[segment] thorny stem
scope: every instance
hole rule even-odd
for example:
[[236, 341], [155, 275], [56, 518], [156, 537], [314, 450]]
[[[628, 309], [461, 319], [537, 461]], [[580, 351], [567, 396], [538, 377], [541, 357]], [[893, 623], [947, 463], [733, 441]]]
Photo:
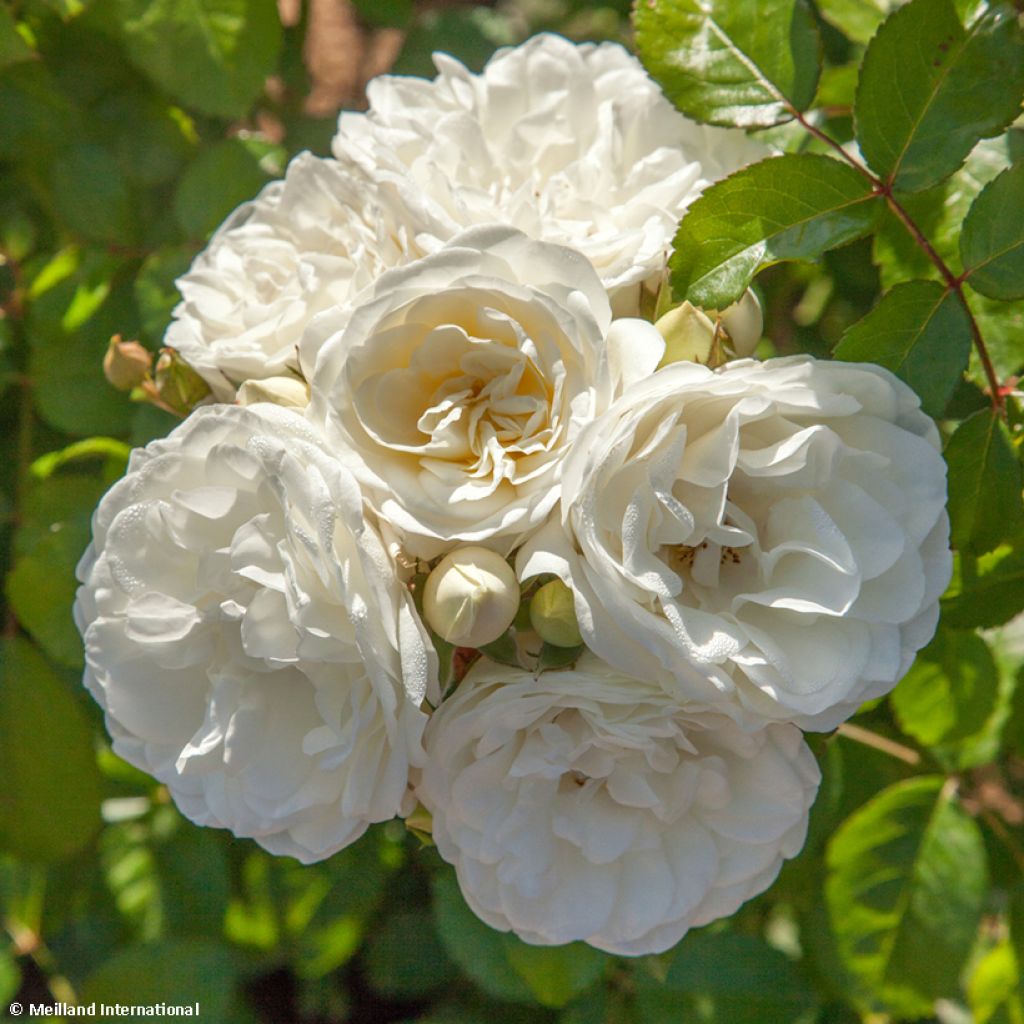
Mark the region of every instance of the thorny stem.
[[838, 142], [812, 122], [801, 112], [788, 105], [789, 111], [805, 130], [828, 146], [845, 162], [868, 180], [877, 194], [884, 197], [888, 206], [939, 272], [948, 289], [956, 294], [967, 316], [972, 339], [988, 382], [992, 407], [1001, 414], [1004, 409], [1004, 397], [999, 380], [983, 339], [980, 329], [963, 290], [965, 276], [957, 277], [935, 249], [907, 211], [893, 195], [892, 184], [876, 176]]

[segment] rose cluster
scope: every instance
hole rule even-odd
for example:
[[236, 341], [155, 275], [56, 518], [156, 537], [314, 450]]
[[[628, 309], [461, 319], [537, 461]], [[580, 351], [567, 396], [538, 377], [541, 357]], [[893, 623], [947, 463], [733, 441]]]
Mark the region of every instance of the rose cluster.
[[342, 115], [332, 160], [300, 155], [283, 178], [230, 216], [184, 277], [167, 342], [213, 392], [169, 437], [138, 451], [96, 512], [75, 612], [86, 646], [85, 683], [104, 710], [116, 753], [161, 780], [185, 815], [308, 863], [332, 855], [377, 822], [413, 813], [454, 868], [468, 904], [488, 924], [543, 945], [579, 940], [622, 955], [661, 951], [765, 889], [802, 844], [820, 775], [800, 729], [830, 729], [897, 682], [933, 631], [950, 568], [944, 470], [936, 430], [910, 389], [881, 368], [797, 358], [745, 359], [761, 333], [754, 297], [722, 313], [679, 307], [653, 323], [677, 219], [708, 183], [770, 153], [741, 133], [696, 125], [674, 111], [636, 61], [616, 44], [577, 45], [547, 34], [496, 55], [479, 76], [439, 54], [435, 80], [382, 77], [371, 84], [369, 112]]

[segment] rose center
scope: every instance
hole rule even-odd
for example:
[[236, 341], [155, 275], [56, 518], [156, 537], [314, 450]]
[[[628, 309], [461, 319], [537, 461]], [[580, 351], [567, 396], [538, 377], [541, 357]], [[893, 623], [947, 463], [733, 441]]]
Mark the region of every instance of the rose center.
[[515, 460], [547, 448], [552, 432], [550, 420], [551, 400], [550, 386], [533, 361], [523, 353], [501, 344], [470, 338], [471, 345], [459, 362], [461, 372], [444, 380], [434, 389], [417, 421], [417, 429], [429, 438], [425, 454], [448, 461], [469, 462], [472, 475], [489, 475], [506, 459]]

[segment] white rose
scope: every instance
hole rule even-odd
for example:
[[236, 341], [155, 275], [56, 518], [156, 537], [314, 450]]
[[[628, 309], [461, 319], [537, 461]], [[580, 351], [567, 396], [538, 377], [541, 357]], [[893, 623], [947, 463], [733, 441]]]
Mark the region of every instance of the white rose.
[[594, 264], [620, 313], [635, 313], [640, 283], [660, 280], [681, 213], [709, 184], [770, 153], [738, 130], [700, 126], [673, 109], [636, 59], [617, 43], [575, 44], [555, 35], [541, 34], [517, 47], [498, 50], [478, 76], [446, 54], [433, 55], [439, 74], [434, 80], [389, 76], [377, 77], [368, 85], [369, 112], [342, 114], [333, 147], [337, 159], [360, 166], [370, 181], [393, 183], [410, 209], [440, 226], [442, 240], [471, 225], [493, 222], [509, 223], [536, 238], [577, 248]]
[[344, 171], [337, 162], [302, 153], [293, 160], [284, 179], [271, 184], [228, 217], [177, 284], [182, 296], [164, 340], [206, 379], [218, 400], [233, 401], [236, 386], [247, 380], [283, 376], [300, 369], [296, 345], [311, 318], [324, 309], [344, 302], [388, 268], [401, 265], [424, 254], [415, 241], [416, 223], [410, 211], [401, 210], [401, 220], [396, 219], [397, 204], [388, 201], [388, 192]]
[[889, 692], [936, 629], [939, 597], [950, 578], [945, 467], [935, 426], [920, 410], [916, 394], [886, 370], [871, 365], [827, 362], [799, 356], [765, 362], [737, 361], [716, 372], [693, 364], [673, 364], [635, 386], [579, 437], [563, 474], [562, 525], [543, 531], [520, 554], [520, 576], [555, 571], [573, 587], [584, 641], [607, 661], [636, 675], [670, 675], [680, 692], [711, 700], [716, 693], [757, 720], [781, 718], [811, 729], [832, 729], [867, 699]]
[[512, 228], [496, 226], [469, 230], [432, 256], [382, 276], [357, 307], [323, 313], [310, 327], [301, 345], [318, 354], [309, 415], [323, 425], [336, 450], [351, 453], [353, 469], [381, 517], [401, 532], [409, 552], [430, 559], [461, 542], [482, 542], [505, 553], [542, 522], [558, 499], [561, 464], [579, 432], [629, 382], [652, 372], [665, 348], [653, 325], [627, 319], [612, 324], [606, 295], [588, 260], [573, 250], [534, 241]]
[[362, 835], [369, 823], [392, 818], [406, 802], [409, 766], [422, 760], [421, 734], [427, 719], [418, 706], [428, 691], [436, 701], [436, 659], [380, 537], [364, 518], [359, 488], [300, 415], [262, 404], [254, 408], [211, 406], [197, 411], [168, 437], [134, 453], [127, 474], [103, 499], [93, 519], [93, 543], [79, 566], [80, 588], [74, 612], [86, 646], [85, 683], [104, 710], [116, 753], [166, 784], [179, 807], [191, 820], [253, 838], [268, 850], [309, 862], [328, 856]]
[[442, 856], [455, 866], [466, 902], [486, 923], [536, 944], [559, 944], [579, 940], [620, 956], [656, 953], [675, 945], [688, 929], [727, 915], [771, 884], [784, 860], [800, 851], [820, 774], [796, 727], [774, 724], [749, 734], [725, 716], [672, 702], [657, 685], [623, 676], [588, 655], [572, 670], [533, 674], [481, 661], [431, 718], [424, 739], [429, 757], [416, 791], [433, 816], [433, 835]]

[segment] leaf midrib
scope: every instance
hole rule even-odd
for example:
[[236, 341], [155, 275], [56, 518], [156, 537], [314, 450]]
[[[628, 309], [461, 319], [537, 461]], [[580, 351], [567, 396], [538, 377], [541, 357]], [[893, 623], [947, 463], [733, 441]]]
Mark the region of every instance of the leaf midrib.
[[883, 941], [884, 950], [883, 957], [884, 967], [880, 978], [885, 984], [898, 979], [891, 979], [889, 974], [894, 950], [904, 929], [915, 884], [918, 880], [919, 870], [922, 859], [922, 852], [928, 847], [932, 833], [941, 811], [951, 802], [951, 797], [947, 793], [947, 787], [944, 783], [936, 792], [933, 806], [907, 875], [907, 884], [901, 887], [896, 909], [898, 918], [897, 925], [890, 934], [887, 942]]
[[969, 43], [976, 35], [986, 18], [983, 14], [965, 34], [955, 53], [951, 55], [949, 61], [943, 65], [931, 91], [917, 118], [912, 121], [912, 125], [902, 148], [898, 154], [893, 168], [885, 182], [891, 187], [897, 178], [908, 151], [917, 134], [921, 124], [934, 103], [936, 97], [966, 49]]
[[769, 240], [794, 229], [808, 224], [815, 220], [832, 215], [867, 201], [873, 201], [879, 197], [871, 191], [864, 195], [825, 210], [819, 210], [802, 219], [796, 220], [771, 234], [752, 243], [746, 245], [732, 253], [694, 281], [688, 289], [688, 293], [710, 278], [717, 272], [730, 265], [740, 256], [748, 252], [758, 244], [765, 243]]

